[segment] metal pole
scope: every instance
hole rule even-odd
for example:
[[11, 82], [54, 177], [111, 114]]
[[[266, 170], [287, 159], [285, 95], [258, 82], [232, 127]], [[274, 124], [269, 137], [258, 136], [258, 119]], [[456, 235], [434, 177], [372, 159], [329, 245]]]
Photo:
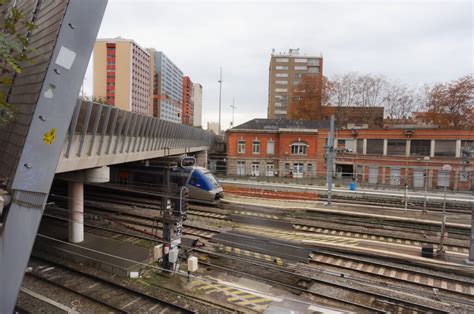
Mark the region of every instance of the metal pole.
[[334, 115], [331, 115], [330, 122], [330, 130], [328, 138], [327, 149], [326, 148], [327, 156], [327, 165], [326, 163], [327, 171], [327, 176], [328, 196], [328, 200], [327, 205], [331, 205], [332, 192], [333, 172], [334, 144], [334, 128], [335, 120]]
[[232, 110], [232, 120], [231, 127], [234, 127], [234, 111], [236, 108], [234, 103], [234, 99], [233, 97], [233, 102], [231, 106]]
[[426, 214], [427, 212], [427, 193], [429, 180], [428, 165], [428, 160], [424, 159], [426, 160], [425, 173], [425, 183], [424, 200], [424, 204], [422, 212], [422, 214]]
[[220, 78], [218, 82], [219, 84], [219, 116], [218, 131], [218, 135], [220, 135], [221, 131], [221, 104], [222, 86], [222, 67], [220, 67]]
[[409, 184], [405, 183], [405, 193], [404, 191], [405, 197], [404, 206], [404, 210], [407, 211], [408, 203], [408, 185]]
[[440, 256], [444, 256], [445, 254], [444, 242], [445, 238], [446, 218], [446, 203], [447, 183], [447, 179], [448, 171], [445, 170], [445, 174], [444, 191], [443, 210], [443, 215], [441, 228], [440, 243], [438, 250], [438, 255]]

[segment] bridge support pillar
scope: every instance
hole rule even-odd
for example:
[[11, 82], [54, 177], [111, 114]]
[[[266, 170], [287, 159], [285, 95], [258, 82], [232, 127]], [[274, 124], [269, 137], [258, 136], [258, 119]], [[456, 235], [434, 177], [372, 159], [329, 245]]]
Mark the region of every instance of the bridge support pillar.
[[110, 181], [110, 167], [102, 167], [100, 168], [89, 169], [85, 170], [59, 174], [55, 177], [68, 181], [68, 197], [69, 219], [68, 241], [74, 243], [81, 243], [84, 239], [84, 183], [104, 183]]
[[69, 242], [76, 243], [81, 243], [84, 239], [84, 224], [83, 226], [84, 218], [84, 188], [82, 182], [68, 182], [68, 193], [69, 221], [68, 238]]
[[202, 167], [204, 168], [208, 168], [207, 166], [208, 156], [208, 152], [207, 150], [203, 150], [196, 153], [196, 166]]

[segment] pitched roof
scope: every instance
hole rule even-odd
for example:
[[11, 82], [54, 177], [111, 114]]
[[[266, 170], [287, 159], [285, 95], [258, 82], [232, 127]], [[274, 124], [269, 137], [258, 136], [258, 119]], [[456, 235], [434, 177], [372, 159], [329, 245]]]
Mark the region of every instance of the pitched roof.
[[300, 120], [276, 119], [260, 119], [256, 118], [234, 127], [230, 130], [268, 130], [291, 129], [314, 129], [329, 128], [329, 121]]

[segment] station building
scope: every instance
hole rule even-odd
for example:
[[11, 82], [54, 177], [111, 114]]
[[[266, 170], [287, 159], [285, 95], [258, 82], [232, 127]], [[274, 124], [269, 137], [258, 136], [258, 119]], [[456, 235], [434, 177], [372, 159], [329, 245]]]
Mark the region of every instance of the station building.
[[[446, 187], [453, 190], [470, 190], [474, 188], [473, 180], [474, 130], [465, 130], [418, 128], [378, 128], [376, 129], [340, 129], [335, 131], [335, 176], [342, 179], [355, 180], [362, 184], [373, 186], [408, 187], [412, 189], [433, 189]], [[324, 178], [326, 174], [326, 145], [329, 132], [329, 124], [325, 121], [296, 121], [281, 119], [254, 119], [227, 131], [227, 174], [231, 176], [256, 176], [304, 178]], [[468, 158], [464, 152], [468, 150], [472, 152]], [[450, 171], [442, 170], [445, 165], [449, 166]]]

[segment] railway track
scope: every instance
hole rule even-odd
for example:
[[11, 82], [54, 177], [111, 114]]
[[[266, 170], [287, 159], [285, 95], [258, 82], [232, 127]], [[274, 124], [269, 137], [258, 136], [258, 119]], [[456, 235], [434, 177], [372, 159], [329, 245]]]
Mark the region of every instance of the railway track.
[[[379, 311], [383, 308], [385, 310], [389, 309], [394, 310], [401, 312], [407, 312], [409, 308], [410, 310], [416, 309], [423, 312], [428, 311], [432, 311], [435, 309], [427, 307], [423, 308], [419, 308], [420, 304], [416, 306], [407, 302], [400, 300], [394, 300], [386, 300], [387, 302], [383, 301], [375, 307], [360, 307], [366, 310], [375, 311]], [[370, 300], [373, 302], [379, 302], [383, 299], [383, 295], [369, 296], [365, 295], [365, 299]], [[195, 249], [195, 251], [200, 252], [206, 254], [216, 254], [214, 253], [200, 249]], [[459, 290], [455, 283], [452, 287], [451, 283], [449, 283], [447, 288], [454, 287], [454, 291]], [[310, 293], [307, 288], [299, 291], [301, 292]], [[269, 263], [263, 263], [264, 267], [273, 267], [267, 264]], [[387, 274], [389, 278], [392, 271], [393, 271], [393, 267]], [[376, 277], [381, 275], [377, 273], [381, 270], [377, 270]], [[340, 261], [341, 265], [346, 266], [349, 264], [344, 264]], [[441, 283], [441, 289], [443, 289], [443, 283]], [[150, 239], [145, 237], [141, 237], [144, 239]], [[374, 271], [377, 266], [373, 266]], [[132, 237], [136, 237], [136, 235], [131, 235]], [[464, 287], [462, 291], [466, 292]], [[314, 261], [314, 263], [318, 263], [318, 261]], [[365, 267], [369, 268], [370, 268], [370, 265]], [[359, 308], [362, 304], [358, 304]], [[355, 266], [355, 261], [352, 261]], [[313, 273], [316, 270], [312, 269]], [[407, 277], [408, 280], [412, 277]], [[325, 264], [329, 266], [327, 262]], [[421, 279], [420, 282], [424, 282]], [[294, 289], [296, 287], [290, 287]], [[448, 288], [443, 290], [449, 290]], [[388, 267], [384, 269], [389, 269]], [[401, 274], [401, 279], [403, 276]], [[366, 270], [365, 268], [361, 269]], [[429, 282], [429, 279], [426, 280]], [[324, 260], [322, 263], [324, 264]], [[364, 264], [368, 265], [368, 263]], [[257, 248], [254, 249], [257, 250]], [[390, 307], [387, 306], [390, 305]]]
[[[374, 241], [382, 243], [395, 244], [403, 245], [420, 248], [425, 245], [432, 244], [436, 250], [438, 242], [435, 240], [431, 241], [428, 239], [421, 240], [418, 234], [418, 238], [414, 235], [397, 236], [384, 234], [375, 230], [355, 231], [353, 229], [349, 231], [341, 226], [337, 228], [328, 228], [320, 227], [308, 224], [300, 224], [296, 223], [292, 225], [294, 230], [310, 235], [312, 234], [327, 235], [367, 241]], [[281, 221], [281, 218], [275, 214], [249, 211], [233, 211], [233, 214], [254, 217], [262, 219], [278, 220]], [[226, 215], [207, 210], [191, 210], [192, 215], [214, 219], [220, 219], [224, 220], [229, 217]], [[464, 256], [469, 253], [469, 248], [467, 244], [465, 245], [444, 245], [447, 252]], [[330, 219], [326, 221], [337, 223], [341, 221]]]
[[[101, 277], [97, 277], [87, 273], [73, 269], [64, 265], [45, 260], [34, 256], [30, 261], [29, 266], [34, 269], [26, 275], [32, 276], [38, 279], [46, 281], [68, 291], [75, 293], [85, 298], [111, 308], [116, 312], [121, 313], [134, 313], [138, 312], [159, 313], [166, 310], [170, 310], [177, 313], [193, 313], [192, 311], [172, 303], [160, 299], [151, 295], [143, 293], [133, 288], [115, 283], [110, 280]], [[47, 272], [41, 271], [45, 269], [50, 269]]]
[[[271, 199], [302, 200], [327, 202], [327, 192], [323, 191], [311, 192], [291, 191], [277, 191], [264, 185], [260, 188], [247, 188], [224, 186], [224, 192], [244, 196]], [[404, 206], [403, 195], [383, 195], [379, 196], [375, 195], [344, 195], [340, 192], [333, 192], [331, 200], [333, 203], [379, 206], [382, 208], [399, 208]], [[468, 202], [458, 203], [449, 201], [448, 204], [447, 212], [458, 214], [470, 214], [472, 210], [472, 206]], [[424, 204], [424, 200], [414, 200], [412, 195], [408, 203], [410, 209], [423, 210]], [[431, 201], [426, 209], [432, 211], [442, 211], [443, 205], [443, 201], [439, 200], [435, 202]]]

